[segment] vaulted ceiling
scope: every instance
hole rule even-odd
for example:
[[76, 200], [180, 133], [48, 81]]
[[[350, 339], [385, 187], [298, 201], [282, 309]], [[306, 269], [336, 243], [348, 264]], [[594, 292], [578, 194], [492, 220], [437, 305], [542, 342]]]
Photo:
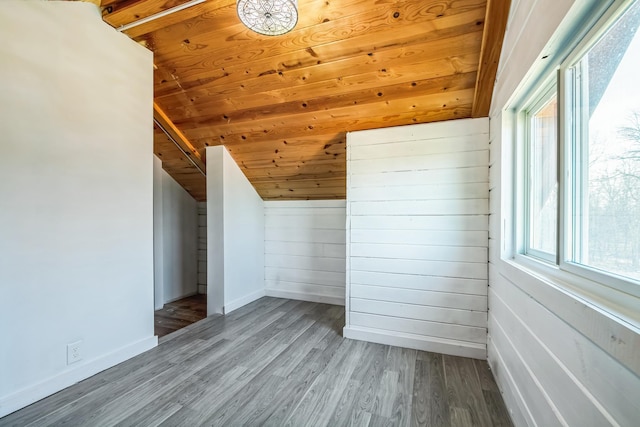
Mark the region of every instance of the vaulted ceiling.
[[[247, 29], [237, 18], [235, 0], [208, 0], [202, 3], [122, 31], [154, 52], [155, 152], [162, 160], [164, 169], [198, 200], [206, 199], [205, 180], [198, 168], [205, 169], [205, 147], [224, 144], [263, 199], [332, 199], [345, 197], [346, 169], [346, 132], [367, 129], [482, 116], [487, 116], [510, 2], [506, 0], [298, 0], [299, 20], [294, 30], [282, 36], [262, 36]], [[179, 5], [187, 0], [102, 0], [104, 20], [117, 28]]]

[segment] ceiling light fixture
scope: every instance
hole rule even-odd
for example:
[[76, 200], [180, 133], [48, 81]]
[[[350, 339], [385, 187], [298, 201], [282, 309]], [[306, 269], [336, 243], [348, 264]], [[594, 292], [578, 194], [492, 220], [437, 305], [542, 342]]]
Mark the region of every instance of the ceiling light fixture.
[[253, 31], [263, 35], [273, 36], [285, 34], [293, 29], [297, 23], [298, 17], [297, 4], [297, 0], [237, 0], [237, 12], [239, 17], [243, 24]]

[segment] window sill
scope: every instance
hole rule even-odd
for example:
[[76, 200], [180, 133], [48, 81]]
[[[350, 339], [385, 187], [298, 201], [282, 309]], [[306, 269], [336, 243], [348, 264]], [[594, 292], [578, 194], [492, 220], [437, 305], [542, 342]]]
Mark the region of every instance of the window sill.
[[612, 357], [640, 376], [640, 358], [636, 357], [640, 346], [640, 299], [627, 294], [623, 294], [626, 301], [623, 305], [611, 298], [606, 298], [586, 290], [593, 285], [614, 293], [619, 292], [595, 283], [586, 284], [587, 280], [532, 259], [522, 256], [512, 259], [502, 259], [498, 273], [556, 316], [593, 342]]
[[598, 311], [602, 312], [608, 316], [625, 323], [640, 333], [640, 298], [617, 289], [562, 269], [558, 267], [532, 257], [518, 254], [512, 259], [502, 259], [505, 263], [513, 268], [517, 268], [550, 286], [585, 304]]

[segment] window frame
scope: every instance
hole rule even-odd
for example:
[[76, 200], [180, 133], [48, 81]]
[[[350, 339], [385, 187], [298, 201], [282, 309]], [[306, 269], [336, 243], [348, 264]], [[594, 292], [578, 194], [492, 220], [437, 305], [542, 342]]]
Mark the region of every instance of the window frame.
[[[517, 146], [514, 155], [514, 206], [513, 259], [527, 269], [557, 282], [570, 291], [577, 290], [597, 301], [607, 301], [618, 307], [628, 307], [628, 301], [624, 300], [630, 295], [640, 299], [640, 281], [573, 261], [576, 226], [574, 215], [581, 207], [575, 205], [582, 202], [582, 197], [575, 197], [581, 190], [576, 187], [581, 180], [574, 178], [575, 174], [584, 174], [584, 141], [576, 135], [576, 125], [573, 118], [577, 103], [573, 68], [632, 5], [635, 0], [610, 0], [596, 9], [598, 13], [590, 16], [583, 32], [572, 36], [555, 58], [557, 62], [546, 68], [546, 72], [525, 91], [526, 98], [505, 112], [515, 118], [514, 137]], [[555, 258], [543, 252], [531, 250], [529, 243], [530, 223], [529, 191], [531, 134], [529, 120], [529, 114], [551, 97], [555, 87], [558, 102], [557, 173], [558, 186], [556, 250]], [[584, 229], [584, 222], [579, 225]]]
[[[523, 138], [525, 142], [522, 155], [522, 164], [524, 172], [521, 188], [523, 196], [523, 253], [548, 263], [555, 264], [558, 262], [558, 256], [559, 252], [558, 241], [559, 230], [558, 223], [558, 208], [556, 211], [556, 238], [555, 253], [551, 254], [531, 247], [531, 193], [532, 171], [531, 164], [532, 160], [533, 132], [531, 122], [533, 115], [539, 111], [545, 104], [555, 96], [557, 101], [559, 101], [559, 96], [558, 87], [556, 79], [548, 77], [540, 87], [528, 101], [520, 113], [520, 118], [524, 132]], [[556, 135], [556, 151], [559, 147], [559, 132]], [[559, 192], [558, 190], [556, 205], [559, 209]], [[559, 171], [557, 163], [556, 166], [556, 179], [559, 175]], [[557, 178], [557, 184], [559, 190], [559, 183]]]
[[[581, 119], [582, 128], [577, 130], [578, 126], [573, 119], [579, 101], [580, 91], [577, 87], [574, 69], [603, 36], [634, 3], [634, 0], [626, 0], [613, 3], [591, 30], [580, 41], [560, 65], [558, 75], [558, 82], [562, 90], [560, 94], [563, 99], [562, 105], [559, 104], [559, 126], [562, 127], [559, 138], [560, 154], [559, 167], [566, 172], [559, 175], [564, 192], [559, 204], [560, 221], [557, 226], [564, 231], [559, 235], [561, 254], [558, 265], [560, 269], [635, 296], [640, 298], [640, 281], [587, 265], [572, 261], [575, 254], [579, 249], [575, 247], [577, 240], [573, 233], [585, 233], [585, 223], [575, 219], [584, 208], [582, 204], [583, 183], [585, 179], [586, 169], [583, 165], [586, 160], [585, 151], [587, 142], [583, 136], [589, 120]], [[583, 175], [578, 180], [577, 175]]]

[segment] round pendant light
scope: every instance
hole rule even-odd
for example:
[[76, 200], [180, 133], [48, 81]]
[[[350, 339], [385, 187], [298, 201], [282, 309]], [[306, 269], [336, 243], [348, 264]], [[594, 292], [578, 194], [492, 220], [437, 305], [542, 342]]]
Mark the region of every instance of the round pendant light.
[[240, 19], [245, 26], [257, 33], [270, 36], [285, 34], [293, 29], [297, 23], [298, 17], [297, 4], [297, 0], [237, 0], [237, 12]]

